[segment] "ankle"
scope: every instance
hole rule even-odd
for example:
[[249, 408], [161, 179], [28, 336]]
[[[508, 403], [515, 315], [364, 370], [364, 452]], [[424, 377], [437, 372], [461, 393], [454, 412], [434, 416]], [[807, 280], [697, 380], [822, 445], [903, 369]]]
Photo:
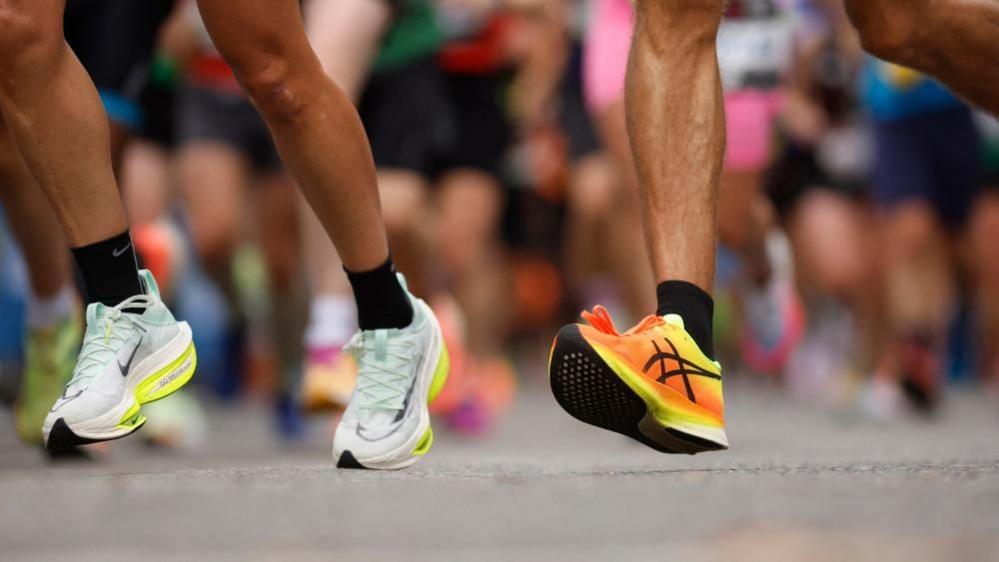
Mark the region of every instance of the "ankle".
[[130, 297], [144, 293], [140, 279], [133, 243], [128, 229], [116, 236], [71, 250], [78, 265], [87, 289], [88, 302], [100, 302], [108, 306], [115, 306]]
[[714, 303], [712, 297], [706, 292], [692, 283], [676, 280], [672, 280], [661, 283], [657, 288], [658, 306], [657, 314], [661, 316], [676, 314], [683, 319], [685, 328], [694, 341], [708, 358], [714, 359], [713, 336], [713, 311]]
[[414, 313], [407, 292], [402, 286], [396, 273], [394, 264], [390, 258], [380, 266], [367, 272], [353, 272], [345, 269], [352, 288], [357, 306], [359, 329], [366, 330], [405, 328], [412, 323]]

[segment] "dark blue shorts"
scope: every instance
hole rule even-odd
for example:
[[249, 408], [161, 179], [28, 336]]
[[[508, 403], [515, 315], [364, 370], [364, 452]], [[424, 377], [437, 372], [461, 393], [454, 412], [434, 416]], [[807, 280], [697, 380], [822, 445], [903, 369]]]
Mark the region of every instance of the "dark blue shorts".
[[983, 175], [979, 135], [969, 109], [961, 108], [888, 122], [877, 123], [873, 126], [876, 145], [876, 159], [874, 173], [874, 196], [881, 207], [890, 209], [904, 202], [921, 201], [929, 203], [948, 226], [955, 227], [965, 224], [975, 199], [981, 190]]

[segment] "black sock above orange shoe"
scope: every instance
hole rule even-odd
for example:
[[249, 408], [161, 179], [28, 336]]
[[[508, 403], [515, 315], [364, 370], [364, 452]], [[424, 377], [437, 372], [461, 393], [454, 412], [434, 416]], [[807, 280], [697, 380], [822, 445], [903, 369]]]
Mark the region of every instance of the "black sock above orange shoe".
[[680, 316], [684, 322], [684, 327], [704, 354], [710, 358], [714, 359], [713, 336], [713, 322], [714, 302], [710, 294], [693, 284], [685, 281], [669, 280], [658, 285], [657, 290], [658, 309], [656, 314], [663, 316], [674, 314]]

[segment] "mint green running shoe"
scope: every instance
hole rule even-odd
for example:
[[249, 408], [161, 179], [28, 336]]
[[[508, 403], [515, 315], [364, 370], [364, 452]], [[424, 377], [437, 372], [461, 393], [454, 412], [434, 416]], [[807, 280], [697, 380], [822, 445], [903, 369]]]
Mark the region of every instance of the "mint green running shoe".
[[400, 469], [412, 465], [428, 452], [433, 442], [428, 405], [443, 388], [449, 369], [449, 359], [438, 321], [427, 303], [409, 294], [414, 314], [412, 323], [407, 328], [356, 332], [346, 349], [354, 355], [358, 367], [357, 380], [353, 395], [334, 436], [333, 455], [339, 468]]
[[196, 365], [196, 356], [189, 324], [176, 321], [162, 301], [154, 278], [148, 270], [142, 270], [140, 274], [145, 286], [145, 294], [132, 296], [114, 307], [92, 302], [87, 309], [87, 325], [80, 354], [71, 380], [46, 417], [42, 430], [47, 448], [54, 453], [80, 445], [120, 438], [132, 433], [141, 427], [146, 419], [140, 411], [141, 405], [166, 397], [184, 386], [193, 375]]
[[42, 426], [51, 406], [58, 398], [72, 375], [82, 336], [82, 325], [78, 309], [65, 317], [52, 327], [30, 330], [28, 334], [24, 368], [20, 392], [14, 409], [16, 432], [23, 443], [33, 445], [41, 445], [43, 441]]

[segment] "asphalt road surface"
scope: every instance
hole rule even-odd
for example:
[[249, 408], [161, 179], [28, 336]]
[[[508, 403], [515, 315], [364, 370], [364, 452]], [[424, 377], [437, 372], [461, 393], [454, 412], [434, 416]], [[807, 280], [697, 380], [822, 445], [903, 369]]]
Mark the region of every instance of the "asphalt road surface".
[[309, 444], [281, 445], [273, 437], [262, 409], [212, 407], [210, 441], [199, 450], [181, 453], [146, 450], [135, 438], [118, 443], [104, 459], [94, 462], [51, 465], [14, 442], [6, 415], [0, 423], [0, 560], [574, 560], [999, 560], [999, 406], [972, 392], [954, 394], [938, 422], [856, 423], [820, 408], [789, 402], [775, 390], [742, 384], [728, 388], [731, 451], [695, 457], [661, 456], [614, 434], [593, 430], [563, 415], [543, 388], [525, 389], [510, 416], [487, 439], [469, 440], [442, 432], [428, 459], [407, 471], [390, 473], [336, 470], [329, 456], [328, 427], [319, 423]]

